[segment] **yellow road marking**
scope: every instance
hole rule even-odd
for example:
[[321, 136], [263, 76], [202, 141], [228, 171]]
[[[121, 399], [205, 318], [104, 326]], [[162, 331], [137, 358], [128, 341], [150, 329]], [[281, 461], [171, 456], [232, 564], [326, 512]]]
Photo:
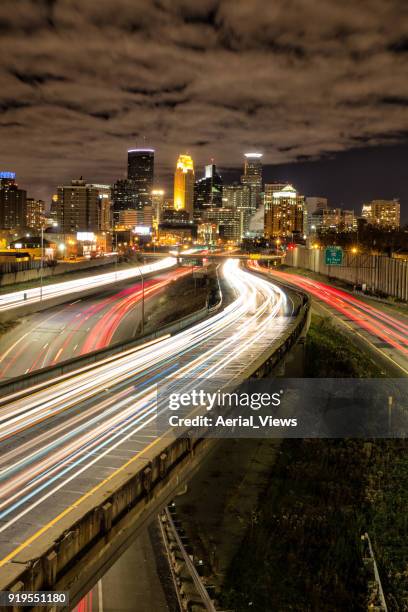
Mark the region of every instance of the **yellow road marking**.
[[57, 516], [45, 525], [16, 548], [0, 561], [0, 567], [4, 566], [10, 560], [31, 544], [73, 510], [77, 508], [77, 506], [102, 487], [118, 474], [125, 469], [144, 453], [155, 445], [162, 438], [157, 438], [141, 451], [138, 453], [105, 479], [82, 496]]

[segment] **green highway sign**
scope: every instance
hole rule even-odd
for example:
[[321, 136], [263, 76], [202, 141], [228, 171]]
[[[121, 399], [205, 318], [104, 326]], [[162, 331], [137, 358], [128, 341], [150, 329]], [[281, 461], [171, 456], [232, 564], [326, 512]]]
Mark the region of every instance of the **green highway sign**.
[[325, 264], [329, 266], [332, 265], [341, 265], [343, 261], [343, 251], [342, 247], [338, 246], [330, 246], [325, 248]]

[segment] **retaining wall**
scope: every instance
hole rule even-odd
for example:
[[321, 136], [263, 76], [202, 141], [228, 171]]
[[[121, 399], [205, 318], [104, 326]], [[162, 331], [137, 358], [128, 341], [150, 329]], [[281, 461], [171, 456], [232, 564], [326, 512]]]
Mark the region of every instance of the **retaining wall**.
[[[59, 263], [54, 266], [43, 266], [43, 278], [56, 276], [67, 273], [90, 269], [111, 264], [115, 262], [117, 256], [113, 255], [79, 262], [67, 263]], [[9, 272], [0, 274], [0, 286], [4, 286], [33, 281], [40, 280], [40, 265], [36, 265], [33, 269], [22, 270], [15, 272]]]

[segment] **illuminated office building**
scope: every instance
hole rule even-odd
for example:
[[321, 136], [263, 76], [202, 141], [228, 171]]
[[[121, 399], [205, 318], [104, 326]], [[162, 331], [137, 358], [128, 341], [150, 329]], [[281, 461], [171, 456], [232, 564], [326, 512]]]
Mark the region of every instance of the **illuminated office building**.
[[116, 225], [116, 229], [117, 227], [123, 228], [130, 229], [141, 223], [143, 216], [143, 211], [135, 209], [129, 209], [127, 210], [123, 210], [119, 211], [118, 216], [118, 221]]
[[239, 242], [241, 237], [241, 225], [239, 217], [236, 210], [232, 208], [222, 207], [223, 208], [218, 207], [212, 208], [208, 207], [203, 211], [202, 218], [203, 225], [214, 225], [216, 228], [217, 234], [220, 239], [227, 241]]
[[119, 179], [113, 185], [112, 192], [113, 221], [116, 225], [119, 221], [119, 216], [121, 211], [133, 209], [134, 210], [138, 209], [137, 202], [137, 198], [135, 192], [133, 181], [126, 179]]
[[303, 235], [304, 231], [304, 211], [305, 205], [304, 200], [304, 196], [299, 194], [290, 184], [283, 184], [276, 183], [272, 184], [265, 184], [264, 192], [265, 222], [264, 226], [265, 238], [270, 239], [277, 237], [289, 237], [293, 238], [296, 235]]
[[249, 187], [251, 194], [250, 202], [253, 213], [261, 205], [262, 179], [262, 153], [254, 152], [249, 153], [245, 153], [244, 169], [244, 173], [241, 177], [241, 184]]
[[367, 219], [367, 222], [371, 225], [385, 229], [399, 229], [400, 225], [400, 203], [398, 199], [392, 200], [373, 200], [370, 202], [363, 205], [362, 210], [362, 217]]
[[332, 232], [342, 232], [355, 231], [357, 228], [357, 222], [353, 210], [345, 210], [338, 208], [319, 208], [309, 216], [310, 235], [317, 233]]
[[234, 209], [236, 217], [239, 223], [239, 230], [240, 238], [243, 238], [248, 231], [251, 216], [254, 212], [251, 202], [251, 197], [252, 193], [250, 188], [248, 185], [236, 184], [224, 186], [222, 199], [224, 208]]
[[205, 172], [204, 177], [195, 182], [194, 201], [194, 206], [195, 210], [202, 210], [208, 207], [214, 208], [215, 207], [222, 207], [222, 194], [223, 184], [222, 179], [218, 172], [215, 164], [212, 163], [205, 166]]
[[316, 196], [309, 196], [305, 198], [305, 234], [309, 236], [317, 231], [322, 222], [323, 216], [323, 211], [328, 209], [328, 199], [324, 197]]
[[192, 158], [188, 155], [180, 155], [177, 162], [174, 178], [174, 209], [177, 211], [185, 211], [188, 215], [189, 219], [193, 221], [194, 197], [194, 167]]
[[44, 223], [45, 207], [45, 201], [32, 198], [26, 198], [26, 223], [27, 227], [36, 230], [40, 230]]
[[15, 173], [11, 172], [0, 172], [0, 229], [21, 229], [27, 227], [27, 214], [26, 191], [18, 188], [15, 178]]
[[67, 186], [59, 186], [57, 189], [57, 201], [55, 205], [56, 217], [59, 233], [97, 232], [99, 228], [99, 191], [96, 185], [88, 185], [82, 178], [78, 180], [72, 180], [71, 185]]
[[89, 188], [95, 188], [98, 192], [98, 210], [97, 208], [98, 219], [97, 223], [99, 231], [107, 231], [111, 230], [113, 226], [112, 205], [112, 189], [110, 185], [102, 184], [90, 184], [86, 186]]
[[151, 206], [151, 193], [153, 188], [154, 174], [154, 149], [148, 148], [137, 148], [128, 150], [128, 180], [132, 181], [134, 189], [134, 198], [135, 208], [141, 209], [145, 206]]
[[151, 193], [152, 199], [152, 217], [153, 225], [156, 229], [161, 220], [163, 214], [164, 206], [164, 199], [165, 191], [162, 189], [153, 189]]

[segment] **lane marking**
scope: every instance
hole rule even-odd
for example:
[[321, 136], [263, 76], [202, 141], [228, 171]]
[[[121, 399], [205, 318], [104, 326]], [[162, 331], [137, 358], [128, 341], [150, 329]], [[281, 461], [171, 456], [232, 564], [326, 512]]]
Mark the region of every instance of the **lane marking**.
[[146, 447], [135, 455], [119, 468], [105, 479], [99, 483], [82, 496], [53, 519], [28, 538], [18, 546], [10, 553], [0, 561], [0, 567], [3, 567], [7, 562], [12, 560], [17, 555], [34, 542], [49, 529], [58, 523], [63, 518], [78, 507], [82, 503], [114, 478], [118, 474], [126, 469], [142, 455], [149, 450], [159, 442], [162, 438], [157, 438]]
[[99, 612], [103, 612], [103, 596], [102, 583], [102, 579], [100, 579], [97, 584], [98, 600], [98, 610]]
[[5, 352], [0, 359], [0, 362], [2, 362], [8, 355], [24, 338], [28, 336], [30, 332], [27, 332], [22, 336], [6, 351]]
[[[372, 348], [373, 348], [383, 356], [390, 360], [390, 361], [405, 373], [405, 375], [408, 375], [408, 370], [402, 366], [386, 353], [375, 345], [372, 341], [369, 340], [358, 331], [349, 323], [345, 321], [336, 315], [336, 310], [331, 310], [325, 306], [318, 300], [318, 306], [324, 310], [330, 315], [335, 317], [341, 323], [345, 326], [349, 328], [353, 333], [357, 335]], [[316, 300], [316, 298], [311, 298], [314, 299]]]
[[63, 348], [60, 348], [57, 353], [53, 361], [53, 364], [58, 362], [58, 360], [60, 356], [63, 351]]

